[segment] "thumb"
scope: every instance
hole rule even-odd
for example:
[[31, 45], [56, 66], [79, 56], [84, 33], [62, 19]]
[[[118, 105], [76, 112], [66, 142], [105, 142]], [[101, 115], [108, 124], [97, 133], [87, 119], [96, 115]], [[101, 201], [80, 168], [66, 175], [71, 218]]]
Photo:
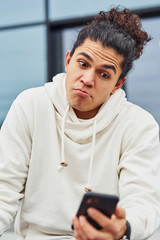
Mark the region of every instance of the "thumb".
[[115, 209], [115, 213], [114, 213], [116, 217], [120, 218], [121, 219], [125, 219], [126, 215], [126, 214], [125, 210], [117, 205]]

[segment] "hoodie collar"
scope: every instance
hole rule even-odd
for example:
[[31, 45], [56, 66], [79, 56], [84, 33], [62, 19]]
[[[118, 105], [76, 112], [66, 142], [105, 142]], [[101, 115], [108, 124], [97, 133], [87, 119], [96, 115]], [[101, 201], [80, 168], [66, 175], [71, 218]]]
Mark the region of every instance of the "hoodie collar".
[[117, 90], [106, 102], [104, 102], [96, 116], [94, 118], [86, 120], [82, 120], [78, 118], [77, 117], [72, 107], [70, 107], [67, 99], [65, 83], [66, 79], [66, 73], [62, 73], [57, 75], [53, 78], [53, 82], [45, 84], [45, 86], [47, 93], [49, 97], [56, 109], [58, 120], [59, 118], [59, 125], [63, 118], [66, 110], [68, 106], [69, 106], [65, 121], [65, 133], [74, 141], [80, 143], [84, 143], [92, 138], [92, 133], [93, 125], [95, 120], [97, 121], [96, 132], [97, 133], [101, 131], [105, 128], [109, 126], [109, 125], [112, 121], [118, 114], [123, 106], [124, 102], [126, 101], [125, 96], [125, 92], [121, 89]]
[[90, 141], [92, 142], [91, 147], [90, 162], [88, 172], [88, 179], [86, 184], [85, 191], [92, 191], [90, 187], [90, 182], [92, 173], [92, 169], [94, 158], [94, 152], [96, 140], [96, 134], [106, 128], [118, 114], [122, 107], [125, 100], [125, 95], [124, 91], [120, 89], [109, 98], [101, 107], [97, 115], [93, 118], [88, 120], [84, 120], [78, 119], [74, 111], [67, 100], [65, 84], [66, 79], [66, 75], [63, 73], [56, 75], [53, 79], [53, 83], [49, 83], [45, 84], [46, 91], [50, 99], [55, 107], [57, 116], [57, 123], [60, 127], [61, 131], [61, 144], [62, 142], [61, 151], [61, 160], [57, 168], [61, 171], [61, 170], [68, 166], [68, 164], [65, 159], [64, 144], [65, 146], [64, 138], [64, 134], [65, 134], [74, 141], [82, 144]]

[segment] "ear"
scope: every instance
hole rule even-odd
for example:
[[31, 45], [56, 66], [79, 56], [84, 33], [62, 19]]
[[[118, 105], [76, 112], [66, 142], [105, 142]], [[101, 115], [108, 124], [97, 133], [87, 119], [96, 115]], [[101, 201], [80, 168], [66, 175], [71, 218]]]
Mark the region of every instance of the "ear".
[[126, 80], [126, 76], [125, 75], [124, 79], [122, 79], [118, 80], [118, 81], [111, 93], [111, 94], [115, 93], [118, 89], [122, 87], [122, 86]]
[[66, 55], [65, 60], [65, 70], [67, 73], [68, 66], [71, 59], [70, 52], [71, 54], [71, 50], [69, 50]]

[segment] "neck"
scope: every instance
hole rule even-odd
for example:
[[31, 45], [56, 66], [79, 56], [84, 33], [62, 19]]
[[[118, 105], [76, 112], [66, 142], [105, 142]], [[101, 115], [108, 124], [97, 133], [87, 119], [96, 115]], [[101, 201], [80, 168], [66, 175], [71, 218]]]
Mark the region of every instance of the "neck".
[[89, 119], [94, 118], [98, 112], [98, 111], [100, 107], [99, 105], [99, 107], [93, 110], [89, 111], [80, 111], [76, 109], [73, 108], [74, 111], [77, 117], [81, 119], [87, 119], [85, 120]]

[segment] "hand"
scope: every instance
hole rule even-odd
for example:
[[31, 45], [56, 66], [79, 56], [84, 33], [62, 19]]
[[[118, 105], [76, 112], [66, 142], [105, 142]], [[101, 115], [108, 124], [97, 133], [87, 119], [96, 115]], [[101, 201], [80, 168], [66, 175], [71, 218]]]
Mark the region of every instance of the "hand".
[[125, 233], [127, 228], [126, 223], [126, 214], [124, 209], [117, 206], [114, 213], [111, 218], [109, 218], [96, 209], [94, 208], [89, 208], [87, 212], [89, 216], [99, 224], [102, 228], [101, 230], [98, 230], [91, 225], [86, 219], [84, 216], [76, 217], [73, 218], [74, 234], [77, 240], [117, 240], [121, 238], [122, 238]]

